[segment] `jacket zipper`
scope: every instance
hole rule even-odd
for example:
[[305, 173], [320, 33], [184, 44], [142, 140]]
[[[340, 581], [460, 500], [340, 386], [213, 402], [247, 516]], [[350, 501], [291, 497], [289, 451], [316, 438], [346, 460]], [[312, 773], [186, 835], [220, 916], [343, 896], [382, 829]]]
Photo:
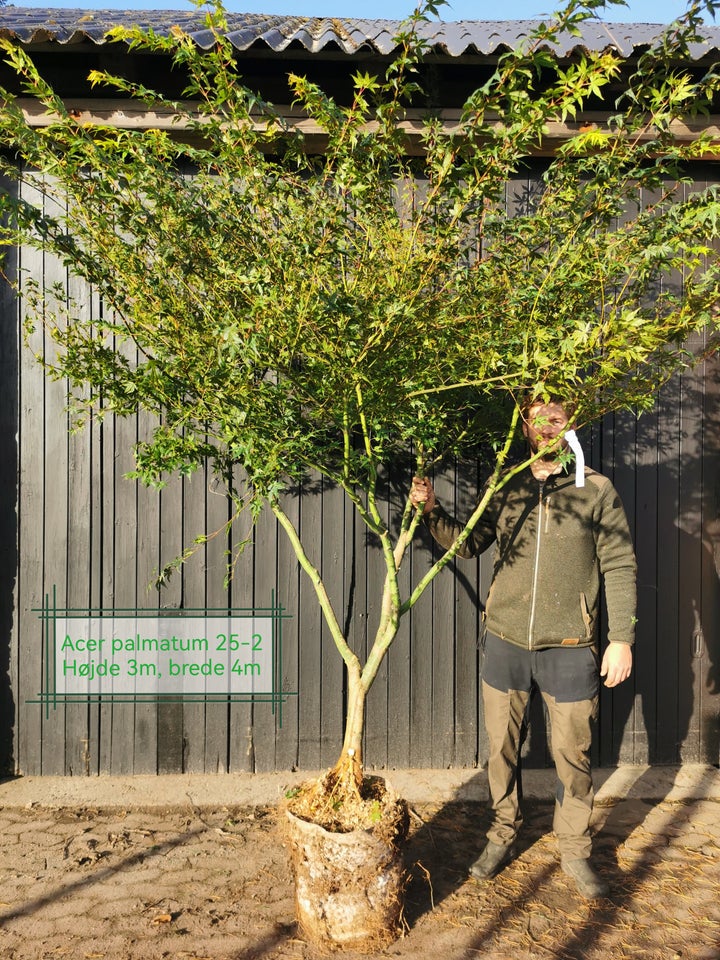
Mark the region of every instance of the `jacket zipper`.
[[528, 649], [532, 649], [536, 606], [536, 602], [539, 568], [539, 564], [543, 515], [543, 496], [545, 481], [539, 481], [539, 491], [538, 514], [535, 553], [532, 582], [530, 614], [528, 629]]

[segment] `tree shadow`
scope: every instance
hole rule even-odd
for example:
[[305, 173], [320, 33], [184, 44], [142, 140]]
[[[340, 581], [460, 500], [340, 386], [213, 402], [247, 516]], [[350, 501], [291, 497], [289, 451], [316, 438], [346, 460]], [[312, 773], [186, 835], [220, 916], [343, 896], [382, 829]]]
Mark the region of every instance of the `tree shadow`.
[[234, 954], [232, 960], [260, 960], [264, 957], [275, 956], [278, 948], [295, 935], [295, 923], [284, 925], [277, 924], [275, 929], [264, 936], [255, 944]]
[[[469, 958], [501, 941], [504, 928], [540, 904], [547, 905], [550, 916], [563, 906], [553, 933], [553, 949], [542, 954], [560, 960], [584, 960], [591, 948], [597, 948], [605, 934], [615, 933], [623, 915], [634, 903], [637, 890], [651, 878], [669, 836], [694, 813], [701, 799], [693, 799], [666, 805], [662, 817], [656, 811], [666, 797], [658, 792], [657, 778], [650, 769], [624, 790], [624, 797], [599, 804], [595, 814], [594, 860], [611, 885], [610, 897], [596, 901], [583, 901], [560, 872], [558, 858], [549, 859], [546, 846], [538, 842], [552, 831], [553, 803], [535, 798], [523, 802], [524, 824], [519, 839], [517, 860], [507, 866], [497, 880], [481, 884], [468, 877], [469, 867], [484, 846], [484, 834], [491, 820], [487, 804], [464, 798], [484, 790], [484, 775], [479, 773], [458, 790], [455, 797], [430, 814], [410, 837], [405, 858], [411, 878], [408, 888], [406, 918], [410, 929], [464, 888], [463, 895], [481, 903], [494, 883], [498, 889], [491, 889], [500, 909], [482, 912], [488, 919], [478, 923], [463, 955]], [[693, 785], [693, 797], [702, 798], [713, 774], [706, 772]], [[622, 865], [625, 844], [633, 836], [632, 859], [629, 865]], [[653, 813], [652, 825], [643, 832], [639, 830]], [[667, 916], [672, 919], [675, 904], [667, 903]], [[563, 922], [575, 905], [571, 923]]]
[[183, 845], [206, 830], [205, 823], [165, 841], [150, 846], [119, 860], [115, 863], [95, 870], [89, 875], [57, 887], [56, 889], [34, 899], [0, 910], [0, 925], [19, 918], [31, 916], [61, 898], [65, 898], [88, 887], [93, 886], [141, 863], [151, 857], [161, 857], [170, 851]]
[[[614, 804], [600, 831], [597, 842], [597, 861], [610, 881], [613, 892], [610, 897], [594, 904], [588, 916], [568, 935], [560, 938], [550, 955], [558, 960], [584, 960], [590, 948], [597, 945], [605, 935], [615, 931], [624, 913], [633, 906], [637, 889], [651, 877], [660, 855], [659, 850], [666, 845], [665, 834], [671, 835], [678, 824], [691, 816], [704, 795], [703, 785], [711, 775], [707, 773], [695, 787], [696, 798], [681, 805], [671, 805], [660, 822], [656, 819], [652, 830], [647, 832], [647, 840], [641, 845], [636, 843], [632, 865], [624, 870], [618, 864], [618, 854], [629, 838], [645, 821], [649, 813], [662, 804], [664, 797], [649, 802], [628, 798]], [[640, 778], [633, 792], [642, 796], [644, 792], [642, 782], [649, 773]], [[687, 934], [695, 940], [701, 937], [694, 925], [687, 928]], [[674, 917], [675, 904], [670, 902], [665, 905], [668, 918]]]
[[[414, 927], [424, 915], [436, 909], [447, 899], [451, 897], [465, 884], [475, 884], [468, 874], [470, 866], [480, 854], [485, 844], [485, 834], [491, 823], [491, 814], [486, 804], [462, 799], [454, 799], [444, 804], [412, 833], [405, 852], [406, 868], [410, 877], [407, 893], [405, 918], [410, 928]], [[552, 804], [534, 801], [524, 805], [525, 822], [517, 843], [518, 855], [523, 856], [537, 840], [552, 828]]]
[[718, 763], [720, 752], [720, 394], [720, 359], [716, 356], [671, 382], [661, 393], [653, 410], [639, 418], [621, 414], [594, 428], [588, 439], [591, 464], [612, 479], [628, 511], [638, 562], [638, 616], [635, 669], [630, 681], [613, 691], [602, 690], [600, 727], [594, 757], [603, 767], [625, 762], [671, 764], [683, 762]]

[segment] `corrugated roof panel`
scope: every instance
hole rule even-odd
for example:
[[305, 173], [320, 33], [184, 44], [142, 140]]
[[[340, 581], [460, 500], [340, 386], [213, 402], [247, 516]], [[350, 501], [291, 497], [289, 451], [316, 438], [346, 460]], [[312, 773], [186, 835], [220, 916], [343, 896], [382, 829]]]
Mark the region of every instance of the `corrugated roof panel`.
[[[202, 49], [212, 45], [212, 34], [208, 30], [204, 15], [195, 11], [145, 10], [129, 11], [46, 8], [25, 8], [0, 6], [0, 35], [16, 38], [24, 44], [52, 41], [67, 44], [89, 40], [98, 44], [104, 43], [107, 31], [114, 26], [141, 26], [166, 35], [173, 26], [182, 27]], [[229, 13], [227, 36], [238, 50], [245, 51], [254, 46], [264, 46], [278, 53], [295, 43], [314, 54], [333, 47], [350, 56], [363, 48], [386, 56], [393, 51], [400, 21], [336, 18], [310, 18], [253, 14]], [[420, 26], [421, 34], [437, 52], [452, 57], [473, 54], [492, 55], [522, 43], [538, 21], [502, 21], [427, 22]], [[624, 57], [647, 45], [663, 30], [662, 25], [614, 23], [587, 21], [580, 27], [580, 37], [564, 34], [554, 47], [561, 56], [580, 48], [590, 50], [615, 49]], [[706, 27], [703, 32], [708, 39], [692, 47], [691, 56], [698, 58], [720, 49], [720, 27]]]
[[[241, 19], [233, 18], [229, 24], [228, 37], [238, 50], [246, 50], [261, 38], [266, 37], [274, 30], [278, 35], [278, 42], [285, 42], [286, 35], [292, 36], [302, 21], [302, 18], [284, 18], [256, 15], [257, 16], [248, 15]], [[278, 30], [278, 23], [285, 24], [285, 31]], [[266, 41], [267, 45], [274, 49], [271, 42]]]

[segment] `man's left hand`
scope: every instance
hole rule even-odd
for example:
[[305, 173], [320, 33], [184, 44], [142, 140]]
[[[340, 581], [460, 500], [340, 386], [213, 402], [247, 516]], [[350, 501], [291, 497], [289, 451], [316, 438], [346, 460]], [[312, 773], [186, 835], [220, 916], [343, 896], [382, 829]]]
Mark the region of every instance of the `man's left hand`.
[[628, 644], [620, 642], [610, 642], [605, 650], [600, 669], [600, 676], [605, 678], [605, 687], [614, 687], [624, 681], [630, 676], [632, 669], [632, 647]]

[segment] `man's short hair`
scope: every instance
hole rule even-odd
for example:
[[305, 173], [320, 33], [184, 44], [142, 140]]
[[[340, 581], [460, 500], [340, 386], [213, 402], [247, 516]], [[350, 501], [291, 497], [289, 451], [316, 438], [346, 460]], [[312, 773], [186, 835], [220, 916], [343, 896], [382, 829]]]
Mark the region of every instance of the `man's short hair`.
[[520, 409], [521, 415], [525, 418], [532, 406], [539, 404], [555, 404], [561, 406], [570, 419], [577, 408], [575, 402], [559, 395], [550, 393], [546, 395], [529, 393], [528, 391], [523, 398], [520, 405]]

